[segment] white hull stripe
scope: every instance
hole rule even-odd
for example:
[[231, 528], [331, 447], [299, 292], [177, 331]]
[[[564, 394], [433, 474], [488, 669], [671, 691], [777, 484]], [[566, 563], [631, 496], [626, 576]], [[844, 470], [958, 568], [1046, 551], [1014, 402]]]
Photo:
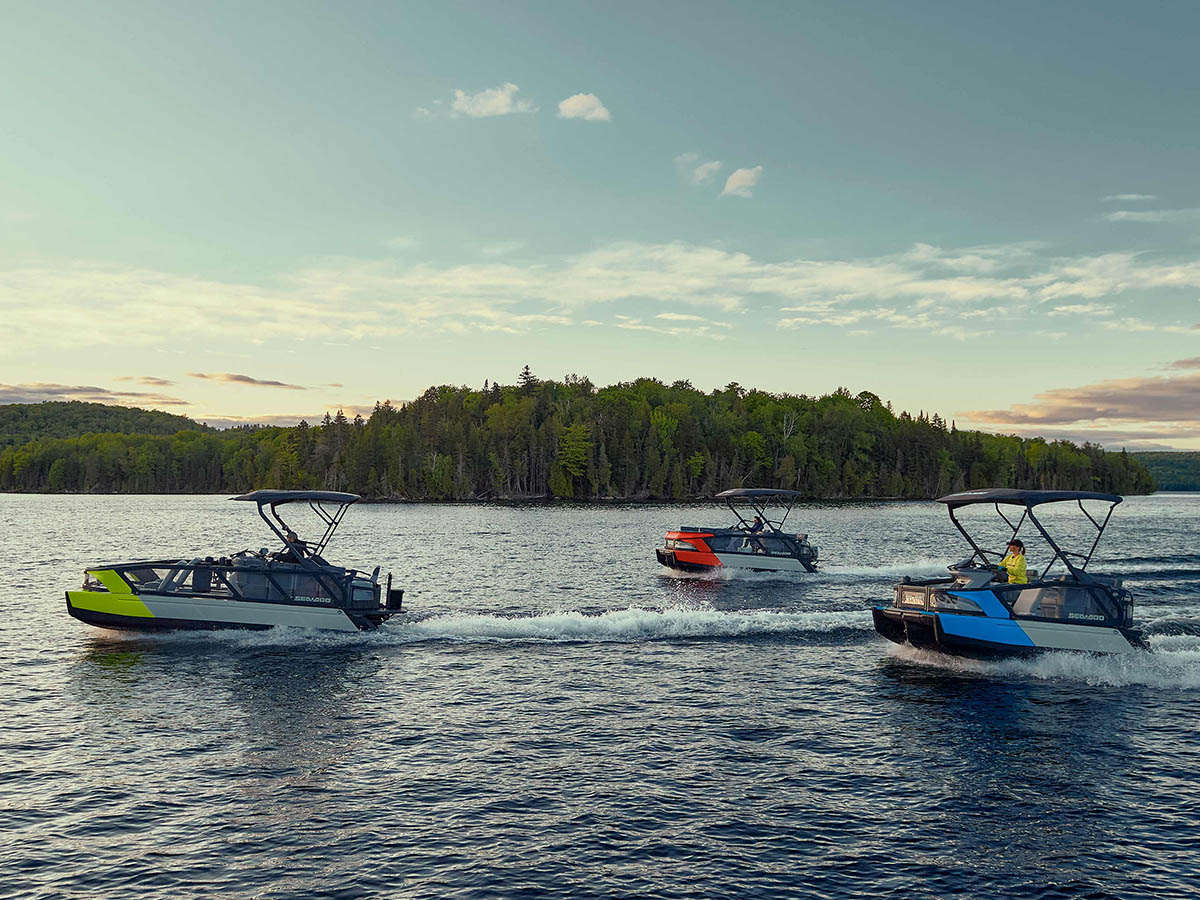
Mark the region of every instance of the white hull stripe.
[[1087, 651], [1104, 653], [1123, 652], [1132, 652], [1136, 650], [1119, 630], [1111, 628], [1094, 626], [1085, 626], [1062, 623], [1021, 620], [1015, 620], [1020, 628], [1033, 642], [1034, 646], [1045, 649]]
[[790, 557], [771, 556], [763, 554], [747, 554], [717, 553], [716, 555], [724, 567], [780, 571], [808, 572], [797, 559]]
[[139, 598], [156, 618], [219, 623], [244, 626], [282, 626], [311, 629], [346, 631], [358, 631], [357, 627], [343, 610], [319, 607], [304, 607], [296, 605], [199, 598], [183, 598], [142, 593]]

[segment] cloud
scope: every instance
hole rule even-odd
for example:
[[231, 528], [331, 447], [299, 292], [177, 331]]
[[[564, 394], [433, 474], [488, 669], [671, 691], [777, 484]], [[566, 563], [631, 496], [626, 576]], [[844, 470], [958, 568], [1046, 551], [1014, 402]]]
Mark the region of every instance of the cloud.
[[752, 168], [744, 168], [736, 169], [727, 179], [720, 196], [735, 196], [750, 199], [753, 195], [753, 188], [757, 185], [763, 170], [763, 166], [759, 165]]
[[265, 414], [254, 416], [213, 415], [192, 415], [194, 419], [214, 428], [221, 429], [251, 425], [286, 427], [291, 427], [296, 425], [303, 419], [311, 425], [321, 421], [323, 414], [313, 416], [292, 414]]
[[1084, 316], [1110, 316], [1113, 312], [1112, 305], [1093, 303], [1084, 304], [1068, 304], [1056, 307], [1050, 310], [1047, 315], [1053, 317], [1057, 317], [1073, 315]]
[[654, 317], [661, 320], [685, 322], [685, 325], [656, 325], [645, 323], [641, 318], [622, 315], [616, 315], [615, 327], [627, 330], [643, 331], [675, 337], [702, 338], [717, 340], [726, 340], [727, 334], [713, 331], [713, 326], [728, 327], [728, 323], [712, 323], [702, 317], [665, 313]]
[[117, 391], [97, 386], [77, 385], [37, 382], [21, 384], [0, 384], [0, 404], [17, 403], [37, 403], [45, 401], [77, 401], [117, 405], [184, 406], [189, 405], [188, 401], [152, 392]]
[[[317, 425], [324, 419], [325, 411], [311, 414], [266, 414], [246, 416], [224, 415], [192, 415], [194, 419], [215, 428], [224, 429], [241, 426], [252, 425], [283, 427], [291, 427], [297, 425], [302, 419], [310, 425]], [[346, 417], [352, 420], [356, 414], [368, 418], [374, 410], [374, 404], [337, 404], [326, 410], [331, 417], [335, 416], [340, 409]]]
[[679, 174], [692, 185], [701, 185], [710, 183], [723, 166], [722, 161], [712, 160], [702, 160], [699, 154], [694, 152], [688, 152], [675, 157], [673, 161]]
[[120, 382], [134, 382], [148, 386], [170, 386], [174, 384], [172, 381], [154, 376], [121, 376], [114, 379]]
[[306, 387], [274, 380], [261, 380], [243, 374], [227, 373], [202, 373], [192, 372], [187, 375], [196, 379], [207, 380], [251, 386], [279, 388], [290, 390], [309, 390]]
[[1134, 211], [1128, 210], [1119, 210], [1105, 214], [1104, 218], [1109, 221], [1114, 222], [1185, 224], [1200, 222], [1200, 208], [1185, 208], [1181, 209], [1145, 210]]
[[1200, 427], [1179, 427], [1161, 426], [1148, 428], [1132, 427], [1127, 428], [1051, 427], [1029, 427], [991, 428], [996, 432], [1032, 438], [1039, 437], [1049, 441], [1067, 440], [1077, 444], [1094, 443], [1110, 449], [1147, 450], [1179, 450], [1179, 442], [1192, 442], [1200, 437]]
[[[1154, 437], [1162, 437], [1187, 432], [1187, 436], [1200, 433], [1200, 371], [1187, 374], [1106, 380], [1074, 388], [1058, 388], [1035, 395], [1034, 401], [999, 410], [975, 410], [963, 414], [973, 422], [1010, 425], [1053, 426], [1100, 424], [1109, 427], [1116, 425], [1143, 425], [1149, 423], [1169, 423], [1167, 428], [1154, 431]], [[1193, 360], [1180, 360], [1175, 365], [1182, 369], [1200, 368]]]
[[[1077, 315], [1090, 327], [1200, 336], [1194, 321], [1172, 319], [1163, 312], [1165, 300], [1176, 304], [1181, 290], [1200, 291], [1200, 257], [1167, 261], [1137, 252], [1055, 258], [1036, 245], [1022, 244], [946, 249], [922, 243], [896, 253], [860, 258], [764, 258], [725, 248], [680, 242], [648, 243], [627, 241], [607, 244], [580, 253], [526, 260], [499, 256], [456, 265], [440, 265], [392, 255], [374, 259], [329, 258], [309, 268], [277, 274], [268, 285], [191, 278], [154, 270], [86, 264], [0, 268], [0, 315], [12, 346], [58, 349], [137, 347], [172, 353], [180, 333], [202, 333], [217, 341], [277, 342], [300, 353], [324, 340], [351, 345], [397, 335], [428, 336], [477, 332], [523, 333], [573, 324], [582, 310], [615, 302], [661, 303], [660, 311], [705, 316], [714, 311], [766, 310], [792, 327], [865, 327], [871, 324], [959, 337], [974, 333], [982, 316]], [[353, 310], [353, 315], [330, 317], [330, 309]]]
[[450, 107], [453, 115], [477, 118], [501, 116], [513, 114], [528, 114], [537, 112], [538, 108], [532, 101], [519, 97], [519, 87], [511, 82], [507, 82], [497, 87], [485, 89], [475, 93], [470, 93], [459, 89], [454, 91]]
[[1101, 198], [1102, 202], [1126, 202], [1149, 201], [1158, 199], [1156, 195], [1133, 193], [1127, 193], [1123, 194], [1113, 194], [1105, 196]]
[[580, 119], [593, 122], [611, 122], [611, 116], [609, 111], [595, 94], [578, 93], [561, 101], [558, 106], [558, 117], [566, 119]]

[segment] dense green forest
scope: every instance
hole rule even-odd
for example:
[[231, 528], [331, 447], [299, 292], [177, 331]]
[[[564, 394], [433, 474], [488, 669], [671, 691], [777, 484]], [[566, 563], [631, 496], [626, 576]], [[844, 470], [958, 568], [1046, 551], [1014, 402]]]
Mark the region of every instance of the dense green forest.
[[1200, 491], [1200, 452], [1156, 452], [1139, 452], [1132, 454], [1151, 474], [1161, 490], [1176, 491]]
[[0, 451], [0, 490], [108, 492], [231, 492], [263, 487], [347, 489], [371, 498], [444, 499], [558, 498], [563, 499], [639, 498], [676, 499], [705, 496], [738, 484], [796, 489], [817, 498], [894, 497], [927, 498], [967, 487], [999, 486], [1149, 492], [1155, 486], [1147, 470], [1130, 456], [1094, 447], [957, 430], [937, 416], [895, 414], [876, 394], [841, 391], [821, 397], [772, 394], [731, 385], [707, 394], [682, 381], [669, 385], [647, 378], [597, 389], [588, 379], [571, 376], [561, 382], [537, 380], [526, 368], [516, 385], [485, 384], [482, 389], [436, 386], [404, 405], [379, 404], [368, 418], [327, 417], [320, 424], [210, 432], [191, 429], [172, 434], [88, 434], [67, 438], [44, 438]]
[[182, 430], [206, 430], [206, 426], [201, 425], [184, 416], [169, 414], [164, 412], [78, 401], [49, 401], [41, 403], [7, 404], [0, 405], [0, 447], [19, 446], [36, 439], [76, 437], [88, 433], [112, 433], [173, 435]]

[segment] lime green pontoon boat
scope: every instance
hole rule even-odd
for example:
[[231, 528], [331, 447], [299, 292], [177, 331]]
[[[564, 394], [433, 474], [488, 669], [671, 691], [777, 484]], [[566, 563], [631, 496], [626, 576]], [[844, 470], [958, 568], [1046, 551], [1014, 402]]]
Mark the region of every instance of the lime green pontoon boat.
[[[283, 543], [281, 550], [240, 551], [229, 557], [207, 557], [184, 560], [139, 561], [102, 565], [87, 569], [82, 589], [66, 592], [67, 610], [73, 617], [97, 627], [153, 631], [181, 629], [263, 629], [279, 626], [340, 631], [375, 630], [401, 609], [403, 590], [391, 588], [391, 574], [381, 586], [378, 567], [370, 574], [330, 564], [321, 556], [349, 506], [362, 498], [355, 494], [326, 491], [257, 490], [232, 499], [256, 503], [260, 517]], [[303, 542], [279, 515], [278, 506], [306, 502], [325, 525], [324, 535], [314, 543]]]

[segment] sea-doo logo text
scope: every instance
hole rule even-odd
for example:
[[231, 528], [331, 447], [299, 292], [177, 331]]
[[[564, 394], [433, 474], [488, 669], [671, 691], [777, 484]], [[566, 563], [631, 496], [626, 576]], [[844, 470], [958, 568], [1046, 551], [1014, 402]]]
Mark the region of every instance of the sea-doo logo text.
[[324, 604], [328, 603], [328, 598], [296, 595], [292, 598], [294, 602], [303, 603]]
[[1074, 613], [1069, 614], [1069, 618], [1096, 621], [1104, 621], [1105, 619], [1104, 615], [1090, 614], [1079, 614]]

